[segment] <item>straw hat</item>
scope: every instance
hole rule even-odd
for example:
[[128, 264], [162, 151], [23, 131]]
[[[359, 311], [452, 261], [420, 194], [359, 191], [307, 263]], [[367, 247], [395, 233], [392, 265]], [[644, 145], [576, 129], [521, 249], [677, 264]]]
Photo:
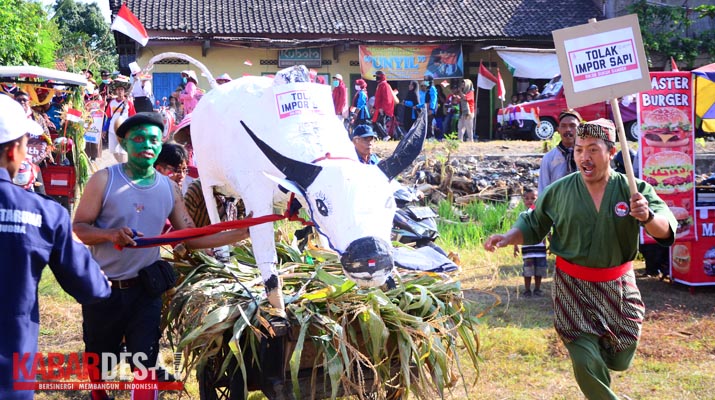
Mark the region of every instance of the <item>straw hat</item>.
[[214, 80], [219, 81], [225, 81], [227, 82], [232, 80], [232, 79], [227, 73], [223, 73], [223, 74], [219, 76]]
[[115, 91], [118, 87], [123, 87], [127, 91], [130, 87], [130, 82], [129, 78], [123, 75], [119, 75], [109, 84], [109, 88], [111, 91]]

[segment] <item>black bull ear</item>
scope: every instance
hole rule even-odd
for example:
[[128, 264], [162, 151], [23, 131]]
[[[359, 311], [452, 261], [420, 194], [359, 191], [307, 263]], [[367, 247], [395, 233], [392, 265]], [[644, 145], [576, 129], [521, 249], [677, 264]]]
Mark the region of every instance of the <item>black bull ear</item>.
[[378, 162], [378, 167], [382, 170], [389, 180], [393, 179], [410, 165], [414, 161], [421, 151], [427, 132], [427, 112], [425, 109], [420, 116], [415, 122], [409, 131], [400, 142], [391, 156]]
[[247, 126], [243, 121], [239, 121], [255, 143], [272, 164], [284, 174], [286, 178], [299, 184], [303, 189], [307, 189], [311, 185], [322, 169], [322, 167], [292, 159], [282, 155], [256, 136]]

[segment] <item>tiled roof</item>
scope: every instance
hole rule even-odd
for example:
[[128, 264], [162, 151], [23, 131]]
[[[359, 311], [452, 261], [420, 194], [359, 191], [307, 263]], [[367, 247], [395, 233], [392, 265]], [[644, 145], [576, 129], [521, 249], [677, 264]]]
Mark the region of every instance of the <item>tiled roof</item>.
[[[222, 37], [236, 36], [245, 37], [276, 37], [290, 39], [315, 36], [359, 40], [365, 36], [383, 36], [386, 40], [409, 37], [422, 41], [429, 39], [454, 40], [480, 40], [492, 38], [518, 39], [523, 38], [550, 38], [553, 30], [586, 23], [588, 19], [601, 17], [601, 13], [592, 0], [356, 0], [124, 0], [148, 31], [166, 31], [183, 36]], [[122, 0], [108, 0], [115, 14]]]

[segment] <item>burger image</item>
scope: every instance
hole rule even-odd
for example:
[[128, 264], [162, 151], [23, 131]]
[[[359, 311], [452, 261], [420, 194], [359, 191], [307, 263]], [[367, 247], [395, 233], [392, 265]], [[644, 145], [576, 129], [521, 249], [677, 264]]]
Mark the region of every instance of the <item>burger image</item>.
[[672, 266], [673, 270], [681, 274], [687, 274], [690, 268], [690, 262], [691, 258], [687, 247], [681, 244], [676, 244], [672, 250]]
[[676, 237], [677, 238], [684, 236], [690, 233], [690, 229], [692, 225], [693, 221], [691, 216], [689, 212], [685, 208], [679, 207], [669, 207], [676, 219], [678, 224], [677, 226]]
[[693, 171], [693, 164], [690, 156], [682, 152], [674, 151], [663, 151], [652, 155], [645, 160], [643, 171], [644, 180], [653, 186], [658, 194], [672, 194], [680, 192], [687, 192], [692, 190], [694, 182]]
[[704, 273], [709, 276], [715, 276], [715, 247], [711, 247], [704, 255], [703, 264]]
[[646, 144], [656, 147], [669, 147], [684, 146], [690, 143], [691, 129], [691, 124], [688, 115], [684, 112], [677, 108], [671, 107], [663, 107], [654, 110], [645, 114], [641, 128]]

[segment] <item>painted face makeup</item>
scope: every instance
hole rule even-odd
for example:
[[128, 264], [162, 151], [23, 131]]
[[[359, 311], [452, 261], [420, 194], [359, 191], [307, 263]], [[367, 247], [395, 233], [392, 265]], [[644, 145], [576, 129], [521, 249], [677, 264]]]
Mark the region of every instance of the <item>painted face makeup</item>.
[[136, 177], [141, 177], [146, 176], [149, 171], [153, 177], [153, 165], [157, 158], [161, 150], [162, 142], [162, 132], [157, 126], [151, 125], [144, 125], [135, 127], [128, 131], [126, 136], [121, 142], [123, 148], [128, 152], [128, 160], [127, 165], [130, 172]]

